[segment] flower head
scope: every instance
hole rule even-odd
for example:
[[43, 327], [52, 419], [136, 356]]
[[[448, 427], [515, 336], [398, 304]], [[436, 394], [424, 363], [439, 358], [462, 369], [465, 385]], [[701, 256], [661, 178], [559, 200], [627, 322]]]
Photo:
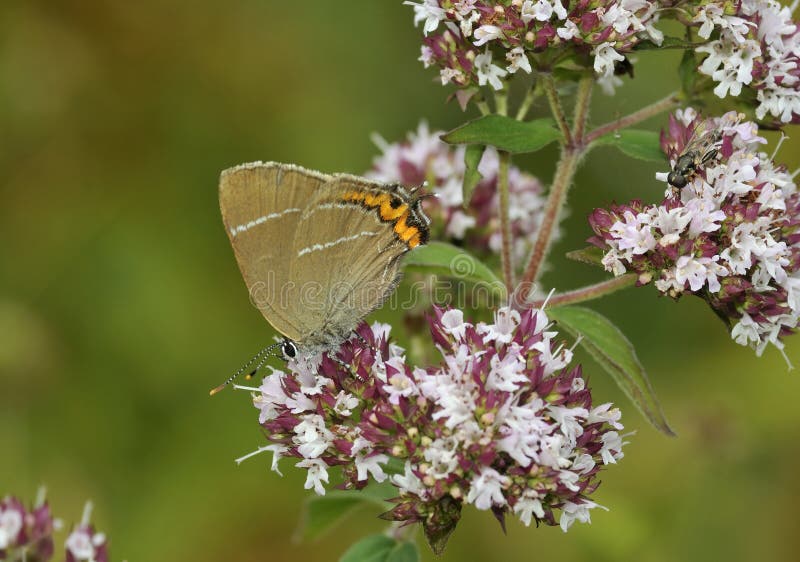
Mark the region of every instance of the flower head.
[[427, 0], [423, 3], [405, 2], [414, 6], [415, 24], [422, 24], [424, 34], [421, 59], [426, 67], [438, 66], [442, 84], [453, 83], [460, 87], [489, 85], [494, 90], [503, 89], [508, 75], [521, 71], [531, 73], [540, 54], [547, 50], [551, 60], [558, 57], [553, 51], [564, 51], [563, 55], [594, 69], [605, 89], [613, 89], [615, 62], [622, 61], [644, 38], [659, 44], [664, 36], [653, 27], [658, 18], [657, 3], [646, 0], [596, 0], [573, 3], [568, 7], [560, 0], [515, 0], [509, 3], [492, 0]]
[[[296, 466], [308, 469], [306, 487], [324, 494], [329, 470], [340, 466], [346, 488], [362, 488], [370, 481], [389, 480], [396, 487], [395, 507], [382, 517], [405, 522], [422, 522], [431, 542], [452, 532], [464, 503], [485, 511], [490, 509], [499, 517], [512, 512], [528, 525], [534, 520], [567, 528], [573, 519], [588, 520], [588, 516], [559, 513], [566, 506], [582, 514], [597, 505], [588, 499], [597, 486], [596, 475], [601, 468], [622, 458], [619, 411], [606, 404], [595, 407], [578, 367], [568, 367], [573, 353], [557, 342], [543, 311], [499, 309], [493, 323], [471, 323], [459, 309], [435, 309], [429, 320], [431, 336], [441, 355], [440, 363], [424, 368], [410, 365], [403, 349], [388, 342], [388, 326], [361, 324], [356, 336], [343, 345], [334, 359], [327, 355], [289, 361], [288, 371], [274, 371], [252, 395], [267, 437], [283, 456], [300, 459]], [[336, 407], [343, 395], [352, 399], [346, 413]], [[312, 394], [300, 381], [310, 377], [318, 382]], [[391, 474], [389, 459], [404, 468]]]
[[20, 500], [12, 496], [8, 496], [0, 502], [0, 559], [7, 559], [15, 560], [18, 553], [25, 553], [27, 560], [36, 561], [50, 560], [54, 552], [53, 533], [56, 522], [53, 517], [48, 504], [43, 498], [32, 509], [27, 509]]
[[757, 99], [756, 116], [762, 120], [768, 115], [779, 123], [800, 123], [800, 35], [797, 24], [792, 20], [791, 9], [774, 0], [743, 0], [735, 3], [718, 1], [702, 2], [686, 8], [693, 12], [694, 23], [699, 26], [698, 35], [711, 41], [696, 50], [707, 55], [699, 66], [699, 71], [711, 77], [717, 85], [713, 92], [719, 97], [738, 96], [744, 87], [754, 89]]
[[618, 275], [630, 270], [638, 274], [640, 285], [653, 281], [659, 292], [676, 298], [687, 292], [703, 298], [728, 325], [736, 343], [752, 346], [760, 356], [768, 342], [782, 349], [782, 337], [795, 331], [800, 315], [800, 198], [789, 172], [760, 150], [765, 140], [758, 136], [758, 126], [733, 112], [703, 121], [692, 109], [676, 112], [662, 136], [662, 148], [674, 165], [699, 126], [712, 131], [716, 140], [709, 159], [699, 162], [684, 188], [677, 192], [670, 188], [661, 204], [647, 205], [638, 200], [606, 209], [595, 209], [589, 220], [596, 235], [590, 241], [605, 251], [603, 262], [606, 269]]
[[90, 519], [92, 508], [92, 504], [87, 501], [84, 511], [81, 523], [72, 530], [65, 541], [66, 557], [66, 562], [108, 562], [109, 558], [107, 540], [105, 533], [97, 532], [91, 524]]

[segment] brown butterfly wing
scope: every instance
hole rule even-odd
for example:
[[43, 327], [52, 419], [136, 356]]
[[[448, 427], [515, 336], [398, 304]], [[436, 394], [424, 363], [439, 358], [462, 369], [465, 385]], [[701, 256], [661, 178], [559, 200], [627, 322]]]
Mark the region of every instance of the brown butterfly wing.
[[400, 188], [345, 175], [337, 175], [321, 188], [300, 219], [294, 239], [291, 278], [306, 289], [303, 296], [303, 313], [308, 323], [304, 339], [309, 346], [331, 346], [347, 337], [361, 320], [381, 305], [394, 290], [400, 279], [400, 259], [409, 249], [409, 243], [398, 234], [397, 220], [409, 214], [416, 205], [408, 194]]
[[292, 260], [291, 243], [305, 209], [323, 185], [331, 180], [331, 176], [286, 164], [257, 162], [239, 166], [226, 170], [221, 174], [219, 192], [223, 221], [252, 302], [276, 330], [290, 339], [300, 341], [308, 327], [294, 305], [297, 299], [290, 275]]

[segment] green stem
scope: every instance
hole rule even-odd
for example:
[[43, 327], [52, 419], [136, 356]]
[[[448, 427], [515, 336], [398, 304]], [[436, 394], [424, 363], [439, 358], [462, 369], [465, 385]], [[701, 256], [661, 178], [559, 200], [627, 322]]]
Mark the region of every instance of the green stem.
[[537, 96], [538, 91], [534, 83], [527, 92], [520, 105], [515, 116], [516, 120], [520, 121], [524, 120], [527, 114], [534, 102]]
[[496, 113], [503, 116], [507, 116], [508, 110], [508, 100], [507, 93], [502, 90], [495, 92], [495, 101]]
[[573, 139], [579, 144], [583, 144], [583, 139], [590, 106], [592, 92], [594, 81], [594, 77], [585, 77], [579, 81], [576, 99], [574, 119]]
[[572, 137], [569, 126], [560, 101], [555, 85], [555, 81], [550, 73], [542, 73], [542, 84], [554, 117], [562, 134], [564, 144], [568, 146], [572, 146]]
[[679, 101], [676, 93], [673, 93], [668, 96], [654, 103], [628, 115], [594, 129], [585, 136], [584, 140], [587, 145], [601, 137], [612, 132], [629, 127], [665, 111], [667, 111], [679, 105]]
[[[624, 274], [624, 275], [591, 285], [570, 291], [554, 295], [546, 300], [547, 306], [553, 307], [579, 303], [599, 298], [620, 290], [635, 285], [637, 278], [637, 274]], [[540, 308], [546, 304], [544, 300], [538, 300], [533, 302], [531, 306], [535, 308]]]
[[481, 101], [476, 101], [476, 105], [482, 116], [483, 115], [487, 115], [491, 113], [491, 111], [488, 104], [485, 100], [479, 100]]
[[509, 213], [509, 170], [511, 157], [510, 153], [503, 151], [499, 151], [498, 189], [499, 197], [499, 208], [502, 248], [501, 253], [503, 276], [504, 282], [509, 295], [513, 294], [512, 293], [514, 281], [513, 276], [513, 269], [511, 247], [511, 229]]

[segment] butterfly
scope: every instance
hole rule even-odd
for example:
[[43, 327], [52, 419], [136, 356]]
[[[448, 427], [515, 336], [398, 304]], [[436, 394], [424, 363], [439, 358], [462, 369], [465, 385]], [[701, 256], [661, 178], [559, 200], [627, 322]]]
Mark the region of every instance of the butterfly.
[[390, 296], [401, 279], [400, 264], [403, 254], [428, 242], [430, 221], [423, 211], [419, 191], [345, 174], [326, 174], [289, 164], [253, 162], [222, 171], [219, 189], [220, 205], [224, 224], [252, 302], [276, 331], [284, 337], [283, 341], [263, 349], [230, 379], [212, 391], [212, 395], [254, 364], [260, 366], [278, 346], [285, 358], [333, 350], [350, 336], [358, 324]]

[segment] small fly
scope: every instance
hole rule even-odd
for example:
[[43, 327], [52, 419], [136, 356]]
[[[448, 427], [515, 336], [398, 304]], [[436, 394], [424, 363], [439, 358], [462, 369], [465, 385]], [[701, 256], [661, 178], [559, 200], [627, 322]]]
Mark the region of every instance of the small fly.
[[682, 152], [678, 157], [672, 169], [667, 176], [667, 180], [670, 185], [678, 189], [685, 187], [696, 172], [699, 166], [705, 165], [717, 156], [720, 142], [722, 136], [720, 130], [709, 128], [709, 121], [705, 121], [697, 125], [690, 139]]

